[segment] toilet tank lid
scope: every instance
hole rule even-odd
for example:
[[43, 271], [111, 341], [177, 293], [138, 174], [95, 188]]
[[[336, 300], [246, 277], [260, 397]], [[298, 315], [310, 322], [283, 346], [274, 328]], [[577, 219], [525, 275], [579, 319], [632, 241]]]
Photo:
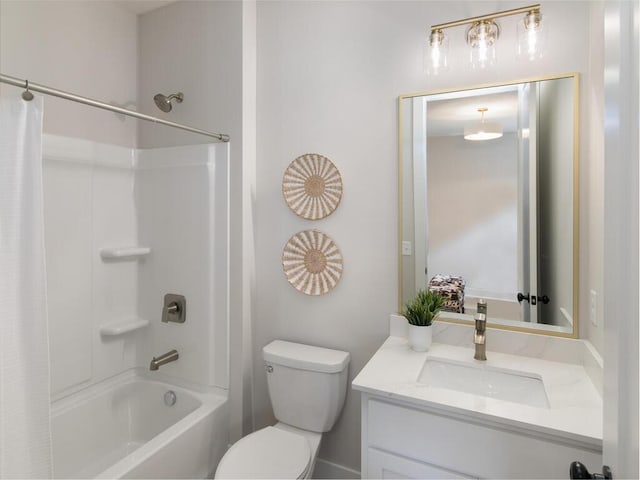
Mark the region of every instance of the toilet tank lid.
[[265, 361], [279, 365], [306, 370], [325, 373], [333, 373], [340, 372], [345, 369], [349, 362], [351, 356], [348, 352], [284, 341], [280, 340], [276, 340], [263, 347], [263, 357]]

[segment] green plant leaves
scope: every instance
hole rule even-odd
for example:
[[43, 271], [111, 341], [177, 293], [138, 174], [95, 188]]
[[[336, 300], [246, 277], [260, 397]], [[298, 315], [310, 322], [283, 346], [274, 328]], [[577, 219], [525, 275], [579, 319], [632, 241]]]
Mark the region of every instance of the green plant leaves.
[[422, 326], [430, 326], [434, 318], [441, 310], [444, 303], [444, 298], [437, 292], [426, 290], [420, 290], [412, 300], [406, 304], [403, 314], [411, 325]]

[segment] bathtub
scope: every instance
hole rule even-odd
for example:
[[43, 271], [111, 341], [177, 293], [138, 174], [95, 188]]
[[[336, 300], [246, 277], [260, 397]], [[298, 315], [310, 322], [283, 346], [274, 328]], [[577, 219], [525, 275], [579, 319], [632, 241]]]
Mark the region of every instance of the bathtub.
[[[179, 387], [164, 381], [159, 381], [141, 372], [131, 371], [54, 402], [52, 406], [52, 433], [54, 478], [205, 478], [213, 473], [228, 444], [228, 409], [226, 396]], [[171, 405], [172, 394], [164, 395], [170, 391], [174, 392], [175, 403]]]

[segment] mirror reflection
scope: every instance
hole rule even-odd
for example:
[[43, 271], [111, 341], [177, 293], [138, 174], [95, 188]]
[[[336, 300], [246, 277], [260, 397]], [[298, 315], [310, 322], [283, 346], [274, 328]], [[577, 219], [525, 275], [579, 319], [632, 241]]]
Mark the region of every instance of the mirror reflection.
[[453, 295], [446, 317], [455, 320], [470, 320], [479, 297], [487, 300], [489, 322], [495, 325], [527, 328], [569, 335], [577, 334], [577, 187], [577, 76], [566, 76], [450, 92], [400, 96], [401, 225], [400, 300], [403, 306], [419, 288], [445, 289]]

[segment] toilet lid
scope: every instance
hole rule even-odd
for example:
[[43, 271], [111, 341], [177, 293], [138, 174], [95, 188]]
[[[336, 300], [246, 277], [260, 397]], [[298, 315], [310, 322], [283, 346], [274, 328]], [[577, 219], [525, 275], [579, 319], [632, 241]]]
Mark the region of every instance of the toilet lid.
[[301, 435], [272, 427], [267, 427], [242, 438], [231, 447], [221, 460], [216, 471], [215, 478], [270, 478], [295, 479], [303, 477], [309, 468], [311, 453], [307, 440]]

